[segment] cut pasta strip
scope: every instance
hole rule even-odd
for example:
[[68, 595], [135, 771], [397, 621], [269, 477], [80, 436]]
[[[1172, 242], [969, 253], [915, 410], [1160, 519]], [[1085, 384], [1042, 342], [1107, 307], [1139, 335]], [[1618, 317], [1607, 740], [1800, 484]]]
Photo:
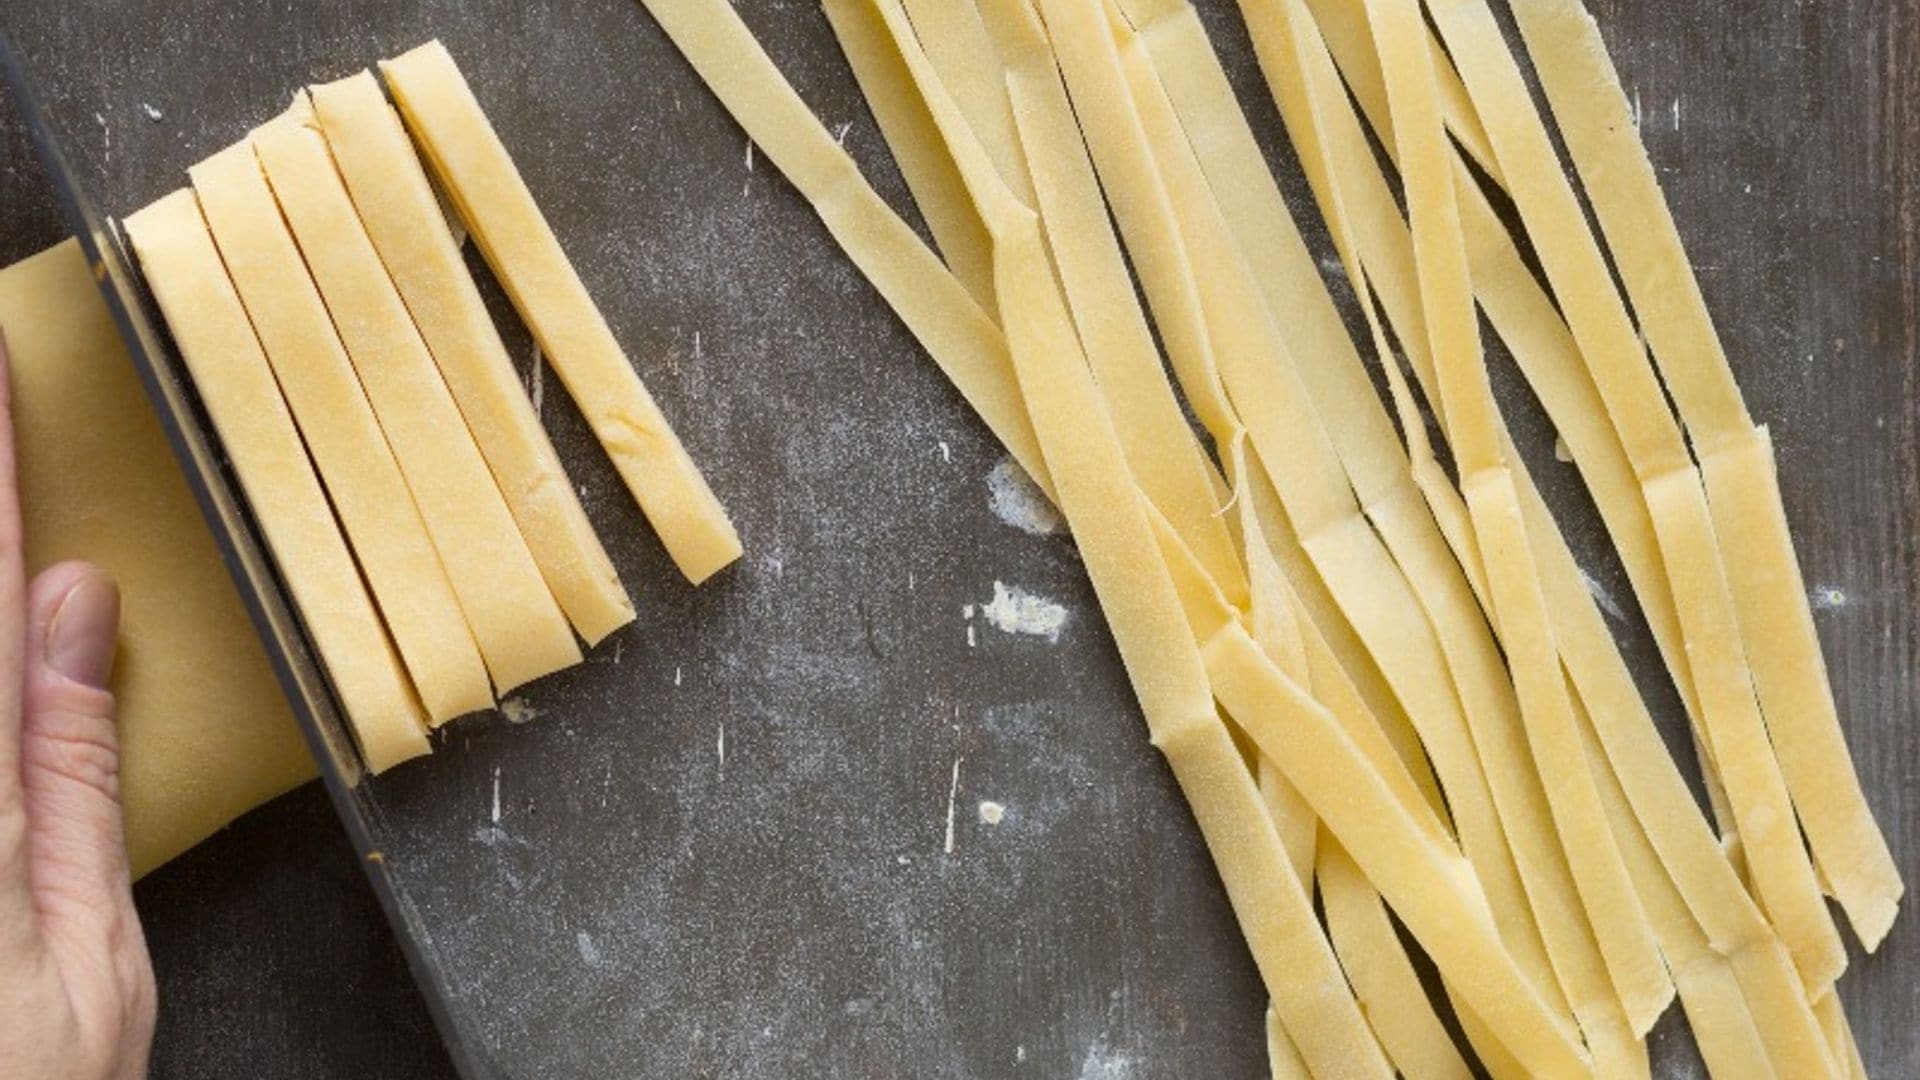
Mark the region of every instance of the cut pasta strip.
[[1333, 685], [1350, 687], [1357, 709], [1374, 717], [1395, 755], [1402, 761], [1427, 803], [1453, 827], [1432, 764], [1409, 717], [1362, 641], [1313, 567], [1280, 507], [1262, 467], [1249, 476], [1249, 489], [1272, 555], [1287, 581], [1300, 612], [1303, 638], [1317, 695]]
[[[1731, 955], [1770, 1042], [1782, 1045], [1781, 1060], [1795, 1061], [1801, 1075], [1819, 1075], [1806, 1051], [1812, 1020], [1805, 998], [1779, 945], [1699, 817], [1692, 798], [1659, 737], [1570, 553], [1509, 444], [1517, 485], [1569, 673], [1602, 728], [1602, 740], [1630, 788], [1632, 802], [1662, 858], [1719, 951]], [[1483, 296], [1492, 312], [1496, 298], [1537, 298], [1537, 309], [1528, 323], [1542, 332], [1524, 338], [1526, 345], [1552, 344], [1548, 329], [1567, 335], [1502, 233], [1481, 231], [1483, 236], [1498, 235], [1501, 245], [1482, 243], [1482, 251], [1506, 249], [1514, 272], [1498, 274]], [[1416, 302], [1386, 294], [1382, 306], [1403, 315]], [[1362, 106], [1384, 113], [1384, 103], [1361, 101]], [[1462, 204], [1485, 209], [1484, 198]], [[1371, 171], [1371, 157], [1360, 163]], [[1413, 337], [1402, 325], [1403, 338]]]
[[1832, 1053], [1841, 1063], [1842, 1073], [1850, 1080], [1867, 1080], [1867, 1073], [1856, 1042], [1836, 994], [1829, 994], [1815, 1005], [1815, 1009], [1826, 1035]]
[[1244, 573], [1220, 505], [1227, 489], [1191, 429], [1168, 380], [1105, 207], [1099, 183], [1040, 24], [1025, 0], [979, 0], [979, 12], [1005, 61], [1020, 150], [1033, 175], [1033, 187], [1052, 255], [1086, 352], [1137, 481], [1232, 601], [1243, 602], [1246, 592]]
[[[1310, 672], [1297, 610], [1254, 511], [1248, 483], [1246, 439], [1242, 438], [1226, 449], [1230, 474], [1236, 479], [1231, 509], [1240, 523], [1247, 560], [1248, 602], [1243, 606], [1249, 631], [1268, 657], [1285, 676], [1304, 689], [1310, 686]], [[1255, 750], [1256, 781], [1296, 874], [1311, 896], [1314, 882], [1319, 829], [1317, 817], [1278, 764]]]
[[[1509, 444], [1516, 479], [1568, 668], [1583, 696], [1602, 705], [1593, 710], [1606, 722], [1604, 740], [1635, 791], [1634, 801], [1641, 814], [1668, 820], [1666, 826], [1653, 830], [1655, 847], [1666, 851], [1670, 870], [1698, 883], [1694, 896], [1718, 893], [1726, 911], [1746, 911], [1718, 919], [1720, 947], [1729, 949], [1764, 926], [1723, 858], [1687, 823], [1699, 821], [1692, 799], [1659, 738], [1563, 539]], [[1638, 509], [1642, 521], [1646, 516], [1632, 477], [1566, 331], [1483, 200], [1463, 184], [1463, 223], [1469, 236], [1478, 240], [1470, 255], [1475, 279], [1483, 278], [1482, 299], [1556, 417], [1596, 419], [1626, 481], [1619, 504]], [[1407, 274], [1379, 276], [1381, 305], [1391, 313], [1404, 340], [1416, 343], [1424, 327], [1416, 300], [1394, 285]], [[1361, 200], [1388, 227], [1398, 221], [1376, 169], [1348, 150], [1343, 171], [1351, 193], [1355, 176], [1371, 180], [1380, 198]], [[1398, 243], [1371, 258], [1411, 262], [1411, 251], [1402, 225]], [[1330, 113], [1346, 125], [1325, 125], [1349, 140], [1363, 139], [1350, 114]], [[1431, 365], [1413, 344], [1408, 350], [1424, 382], [1432, 383]], [[1359, 100], [1384, 129], [1385, 101]], [[1367, 55], [1341, 58], [1343, 63], [1376, 65], [1366, 36]], [[1330, 76], [1323, 63], [1318, 69], [1323, 87]], [[1335, 191], [1327, 205], [1341, 206]], [[1323, 145], [1341, 145], [1336, 136]], [[1577, 378], [1557, 377], [1568, 370]]]
[[124, 227], [272, 553], [335, 689], [368, 769], [377, 772], [430, 751], [420, 707], [356, 567], [261, 346], [192, 193], [181, 189], [125, 219]]
[[1505, 431], [1485, 366], [1432, 60], [1417, 0], [1365, 0], [1390, 106], [1412, 227], [1416, 267], [1438, 385], [1474, 531], [1478, 538], [1530, 745], [1581, 902], [1613, 984], [1636, 1035], [1644, 1035], [1674, 996], [1646, 915], [1628, 875], [1580, 747], [1559, 655], [1505, 452]]
[[[1637, 482], [1570, 334], [1470, 174], [1458, 166], [1454, 174], [1471, 269], [1481, 303], [1568, 445], [1594, 498], [1691, 717], [1699, 715], [1666, 571]], [[1431, 385], [1433, 367], [1425, 346], [1426, 329], [1413, 280], [1411, 239], [1392, 194], [1373, 162], [1366, 135], [1345, 100], [1345, 91], [1325, 48], [1311, 44], [1301, 56], [1297, 86], [1279, 100], [1291, 134], [1343, 163], [1344, 196], [1355, 237], [1346, 261], [1362, 260], [1416, 374]], [[1369, 35], [1345, 43], [1336, 57], [1349, 85], [1362, 88], [1356, 99], [1381, 134], [1391, 132], [1385, 95], [1364, 90], [1381, 85]], [[1276, 22], [1271, 0], [1246, 4], [1257, 46], [1283, 27]], [[1339, 197], [1313, 155], [1303, 155], [1309, 179], [1323, 210]], [[1323, 102], [1320, 133], [1305, 130], [1307, 108], [1297, 100], [1312, 92]], [[1277, 90], [1295, 78], [1288, 69], [1268, 68]], [[1703, 755], [1711, 790], [1715, 779], [1710, 755]], [[1328, 5], [1360, 6], [1363, 0], [1327, 0]], [[1260, 48], [1263, 56], [1278, 51], [1271, 45]], [[1395, 149], [1390, 137], [1384, 141], [1390, 155]]]
[[1519, 211], [1641, 484], [1667, 562], [1709, 738], [1726, 785], [1756, 888], [1816, 997], [1845, 969], [1846, 957], [1799, 835], [1786, 785], [1762, 719], [1724, 564], [1702, 484], [1598, 249], [1491, 13], [1481, 0], [1438, 0], [1430, 8], [1487, 129]]
[[1866, 949], [1871, 953], [1891, 926], [1905, 885], [1863, 794], [1840, 724], [1785, 518], [1767, 431], [1753, 425], [1597, 26], [1580, 0], [1515, 0], [1512, 9], [1573, 163], [1583, 180], [1649, 347], [1698, 455], [1760, 701], [1788, 788], [1815, 859]]
[[1900, 873], [1868, 806], [1839, 722], [1780, 495], [1770, 432], [1757, 426], [1702, 453], [1701, 465], [1714, 525], [1725, 556], [1741, 630], [1770, 737], [1817, 868], [1841, 904], [1865, 950], [1872, 953], [1892, 927], [1904, 889]]
[[312, 101], [334, 159], [368, 233], [442, 373], [547, 584], [575, 629], [592, 645], [635, 618], [634, 609], [522, 387], [407, 135], [371, 73], [311, 88]]
[[1275, 1009], [1270, 1005], [1265, 1014], [1265, 1025], [1269, 1062], [1269, 1069], [1272, 1080], [1312, 1080], [1310, 1072], [1291, 1041], [1286, 1038], [1285, 1030]]
[[437, 723], [493, 706], [488, 673], [409, 490], [249, 144], [244, 141], [191, 168], [190, 174], [208, 224], [380, 610], [431, 719]]
[[[1499, 165], [1493, 153], [1484, 128], [1458, 76], [1437, 39], [1428, 30], [1427, 41], [1435, 66], [1436, 86], [1445, 126], [1455, 142], [1494, 183], [1503, 185]], [[1350, 50], [1372, 52], [1373, 48], [1364, 5], [1356, 0], [1307, 0], [1310, 12], [1334, 57], [1342, 57]], [[1341, 67], [1356, 98], [1377, 97], [1384, 101], [1385, 86], [1377, 63], [1350, 68], [1342, 61]], [[1382, 132], [1384, 142], [1394, 141], [1390, 127]]]
[[1626, 796], [1585, 711], [1576, 700], [1575, 709], [1591, 766], [1636, 884], [1659, 933], [1661, 946], [1676, 983], [1682, 1006], [1711, 1076], [1768, 1078], [1777, 1074], [1730, 963], [1715, 951], [1682, 900], [1631, 813]]
[[581, 661], [580, 651], [416, 326], [363, 227], [303, 94], [293, 111], [254, 133], [254, 150], [394, 455], [498, 693]]
[[1329, 934], [1382, 1045], [1402, 1076], [1467, 1079], [1473, 1075], [1432, 1007], [1379, 898], [1360, 870], [1332, 836], [1322, 833], [1318, 855], [1318, 874]]
[[974, 3], [963, 0], [887, 0], [892, 5], [903, 6], [929, 63], [995, 168], [1002, 182], [1029, 208], [1037, 208], [1032, 175], [1017, 128], [1003, 57]]
[[903, 63], [885, 49], [876, 20], [870, 17], [863, 0], [832, 0], [821, 4], [882, 135], [947, 266], [977, 304], [990, 315], [995, 312], [989, 236], [969, 200], [961, 178], [924, 105], [913, 89]]
[[[1495, 793], [1514, 811], [1507, 823], [1544, 930], [1549, 935], [1559, 972], [1575, 1001], [1576, 1009], [1603, 1054], [1630, 1062], [1639, 1056], [1627, 1022], [1614, 1004], [1603, 966], [1572, 897], [1574, 891], [1558, 841], [1545, 821], [1545, 794], [1526, 757], [1525, 744], [1511, 717], [1488, 733], [1484, 751], [1502, 764], [1489, 776], [1496, 781]], [[1472, 694], [1482, 716], [1504, 704], [1504, 712], [1512, 712], [1511, 696], [1470, 598], [1456, 598], [1452, 625], [1470, 629], [1478, 626], [1478, 647], [1461, 642], [1456, 631], [1454, 650], [1462, 694]], [[1313, 107], [1303, 85], [1276, 77], [1275, 85], [1290, 109], [1297, 141], [1310, 136], [1319, 125], [1311, 119]], [[1270, 70], [1296, 70], [1280, 50], [1290, 50], [1295, 38], [1284, 21], [1266, 24], [1282, 33], [1255, 41], [1269, 50], [1263, 58]], [[1297, 22], [1310, 31], [1303, 8], [1277, 13]], [[1365, 296], [1365, 275], [1356, 263], [1350, 273]], [[1329, 213], [1338, 238], [1344, 230], [1344, 214]], [[1328, 167], [1309, 158], [1309, 167]]]
[[1642, 896], [1652, 914], [1686, 1014], [1711, 1072], [1717, 1076], [1836, 1077], [1834, 1066], [1786, 950], [1764, 925], [1757, 940], [1729, 949], [1714, 943], [1702, 922], [1688, 908], [1675, 878], [1634, 821], [1631, 799], [1595, 728], [1594, 716], [1576, 700], [1576, 712], [1590, 762]]
[[400, 110], [497, 275], [683, 575], [697, 585], [742, 555], [740, 540], [726, 512], [641, 381], [574, 268], [451, 56], [437, 40], [380, 65]]
[[[1128, 42], [1121, 50], [1141, 113], [1159, 156], [1158, 162], [1181, 223], [1181, 234], [1192, 247], [1192, 266], [1205, 269], [1196, 274], [1209, 309], [1209, 326], [1221, 332], [1217, 354], [1232, 397], [1249, 401], [1260, 416], [1271, 416], [1277, 404], [1294, 411], [1305, 395], [1285, 380], [1286, 370], [1258, 371], [1246, 365], [1248, 355], [1284, 358], [1287, 352], [1272, 335], [1268, 314], [1251, 292], [1245, 277], [1231, 270], [1241, 259], [1218, 220], [1206, 216], [1212, 204], [1204, 180], [1182, 144], [1178, 125], [1164, 99], [1155, 100], [1159, 88], [1137, 45]], [[1525, 760], [1524, 743], [1518, 742], [1515, 718], [1497, 717], [1498, 730], [1474, 731], [1474, 738], [1495, 784], [1496, 804], [1502, 788], [1514, 791], [1529, 784], [1530, 765]], [[1457, 636], [1464, 627], [1442, 614], [1441, 640], [1449, 664], [1472, 666], [1477, 656], [1481, 662], [1474, 688], [1491, 690], [1497, 708], [1502, 693], [1510, 695], [1490, 640], [1481, 626], [1476, 653]], [[1338, 520], [1340, 499], [1351, 509], [1351, 494], [1317, 485], [1317, 478], [1296, 470], [1281, 486], [1307, 514]], [[1535, 781], [1524, 805], [1533, 819], [1525, 827], [1533, 831], [1527, 843], [1536, 863], [1559, 859]], [[1360, 524], [1358, 532], [1342, 532], [1339, 555], [1349, 554], [1372, 535]], [[1317, 423], [1310, 415], [1287, 425], [1297, 433]], [[1469, 707], [1467, 716], [1485, 724], [1485, 710]], [[1268, 446], [1286, 446], [1268, 429]], [[1252, 427], [1255, 443], [1263, 442], [1261, 426]], [[1329, 456], [1321, 447], [1307, 444], [1326, 461]], [[1271, 462], [1273, 453], [1263, 453], [1263, 459]], [[1350, 596], [1356, 581], [1347, 581]], [[1524, 901], [1514, 907], [1524, 914]], [[1058, 20], [1052, 21], [1059, 39]]]
[[[1273, 759], [1289, 769], [1289, 775], [1336, 836], [1344, 836], [1366, 876], [1394, 908], [1467, 1003], [1535, 1075], [1584, 1075], [1587, 1067], [1564, 1026], [1531, 989], [1501, 942], [1470, 866], [1451, 849], [1416, 841], [1416, 827], [1404, 818], [1405, 809], [1377, 782], [1362, 784], [1308, 768], [1306, 763], [1336, 752], [1323, 710], [1286, 681], [1239, 626], [1223, 620], [1208, 631], [1209, 613], [1191, 611], [1196, 630], [1207, 642], [1205, 652], [1216, 695]], [[1508, 997], [1490, 996], [1493, 980], [1506, 985]], [[1366, 855], [1390, 848], [1398, 854], [1381, 861]], [[1452, 908], [1443, 927], [1430, 921]], [[1350, 753], [1351, 744], [1341, 739], [1338, 750]], [[1330, 783], [1345, 785], [1339, 792], [1329, 790]]]
[[1061, 501], [1155, 735], [1197, 815], [1289, 1035], [1316, 1074], [1386, 1075], [1387, 1068], [1312, 914], [1311, 903], [1224, 725], [1213, 711], [1197, 648], [1181, 632], [1181, 610], [1172, 580], [1154, 552], [1151, 525], [1129, 474], [1046, 256], [1038, 221], [1002, 181], [917, 46], [902, 12], [890, 9], [886, 0], [868, 0], [875, 4], [954, 158], [994, 241], [997, 294], [1021, 387], [1061, 495]]
[[[1488, 887], [1502, 930], [1525, 950], [1534, 924], [1481, 768], [1480, 747], [1454, 694], [1448, 654], [1426, 624], [1421, 602], [1357, 509], [1343, 472], [1289, 363], [1282, 343], [1209, 194], [1208, 187], [1138, 44], [1102, 55], [1063, 29], [1069, 19], [1097, 13], [1056, 12], [1048, 5], [1049, 24], [1085, 129], [1096, 110], [1107, 110], [1108, 169], [1143, 190], [1151, 201], [1131, 207], [1114, 202], [1123, 232], [1158, 228], [1174, 236], [1172, 275], [1199, 283], [1215, 348], [1186, 365], [1182, 381], [1209, 370], [1216, 355], [1236, 400], [1249, 403], [1253, 441], [1273, 478], [1302, 545], [1404, 701], [1442, 780], [1468, 853]], [[1539, 989], [1551, 982], [1537, 946], [1531, 946], [1529, 971]], [[1105, 38], [1101, 21], [1082, 23], [1081, 34]], [[1088, 129], [1097, 164], [1102, 146]], [[1150, 240], [1135, 252], [1159, 255]], [[1134, 101], [1142, 111], [1111, 111]], [[1180, 241], [1190, 248], [1181, 259]]]
[[911, 229], [871, 188], [845, 151], [808, 108], [735, 15], [707, 19], [713, 0], [642, 0], [671, 39], [761, 151], [800, 191], [844, 250], [1001, 443], [1043, 491], [1052, 496], [1053, 486], [1016, 383], [1005, 339], [994, 322]]

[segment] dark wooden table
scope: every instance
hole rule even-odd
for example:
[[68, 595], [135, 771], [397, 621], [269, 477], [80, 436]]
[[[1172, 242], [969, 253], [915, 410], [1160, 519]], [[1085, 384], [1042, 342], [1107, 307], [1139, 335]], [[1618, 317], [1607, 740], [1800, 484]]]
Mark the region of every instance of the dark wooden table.
[[[604, 528], [616, 529], [621, 567], [666, 614], [627, 644], [628, 662], [673, 668], [679, 627], [693, 618], [792, 637], [839, 611], [816, 645], [845, 685], [789, 688], [749, 672], [744, 699], [711, 684], [693, 706], [660, 703], [612, 794], [639, 839], [613, 871], [648, 883], [630, 932], [579, 951], [623, 950], [629, 989], [577, 994], [531, 1075], [1261, 1076], [1260, 992], [1186, 813], [1147, 744], [1068, 544], [1011, 532], [988, 511], [982, 480], [1000, 457], [782, 181], [745, 168], [739, 136], [642, 13], [624, 0], [537, 7], [492, 0], [188, 0], [139, 7], [105, 0], [13, 0], [2, 16], [28, 50], [101, 203], [123, 213], [181, 182], [181, 170], [262, 118], [300, 81], [335, 76], [438, 34], [461, 57], [592, 281], [616, 284], [609, 314], [737, 510], [758, 560], [708, 598], [678, 592], [564, 404], [546, 410]], [[1816, 613], [1866, 787], [1911, 881], [1920, 879], [1920, 742], [1910, 729], [1920, 697], [1920, 371], [1920, 2], [1768, 0], [1692, 5], [1600, 0], [1596, 5], [1756, 415], [1771, 423], [1808, 583], [1833, 599]], [[138, 886], [162, 987], [158, 1077], [438, 1077], [452, 1074], [394, 943], [318, 788], [307, 787], [256, 813]], [[508, 762], [515, 825], [564, 842], [582, 748], [613, 737], [617, 708], [592, 697], [522, 729], [476, 720], [398, 796], [437, 805], [444, 793], [478, 822], [492, 768]], [[741, 0], [740, 7], [811, 101], [838, 123], [885, 196], [904, 197], [813, 4]], [[1876, 958], [1857, 959], [1842, 988], [1874, 1076], [1920, 1077], [1920, 933], [1910, 912]], [[958, 608], [989, 593], [999, 574], [1048, 591], [1075, 612], [1071, 631], [1054, 650], [995, 638], [968, 655]], [[35, 251], [60, 235], [23, 138], [0, 122], [0, 260]], [[1593, 512], [1546, 452], [1552, 437], [1507, 377], [1502, 389], [1539, 476], [1596, 580], [1624, 601], [1623, 575], [1593, 544]], [[1310, 207], [1228, 1], [1202, 6], [1299, 211]], [[1654, 1035], [1661, 1075], [1694, 1075], [1676, 1011]], [[728, 785], [686, 782], [711, 768], [715, 718], [735, 726]], [[1692, 767], [1676, 706], [1654, 676], [1643, 681], [1685, 768]], [[941, 824], [957, 759], [959, 856], [943, 853]], [[448, 858], [512, 873], [513, 861], [478, 843]], [[1658, 671], [1645, 634], [1624, 640], [1637, 672]], [[501, 1046], [537, 1046], [543, 1032], [502, 1021]], [[975, 820], [983, 799], [1008, 803], [1010, 828]], [[519, 892], [521, 882], [475, 877], [461, 887]], [[577, 1044], [599, 1039], [623, 1055], [601, 1060]], [[911, 603], [899, 579], [924, 567]]]

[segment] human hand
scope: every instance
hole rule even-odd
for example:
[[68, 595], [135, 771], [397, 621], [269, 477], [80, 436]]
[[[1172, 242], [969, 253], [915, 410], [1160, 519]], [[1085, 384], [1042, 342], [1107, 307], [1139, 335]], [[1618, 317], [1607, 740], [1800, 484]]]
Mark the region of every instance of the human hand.
[[119, 590], [103, 571], [82, 563], [62, 563], [25, 582], [5, 340], [0, 336], [0, 1076], [25, 1080], [136, 1080], [145, 1076], [155, 1017], [154, 981], [141, 927], [133, 905], [120, 806], [114, 700], [107, 686], [114, 658], [119, 616]]

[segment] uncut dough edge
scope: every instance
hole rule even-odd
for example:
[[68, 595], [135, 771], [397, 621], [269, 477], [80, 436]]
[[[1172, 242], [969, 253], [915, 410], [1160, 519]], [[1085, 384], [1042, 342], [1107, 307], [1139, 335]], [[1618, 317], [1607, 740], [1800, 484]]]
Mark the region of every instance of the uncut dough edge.
[[356, 568], [269, 366], [191, 190], [181, 189], [124, 220], [125, 228], [259, 523], [343, 704], [369, 769], [378, 772], [430, 750], [418, 701]]
[[253, 808], [314, 777], [315, 768], [254, 628], [137, 376], [78, 243], [69, 240], [0, 271], [0, 322], [7, 334], [25, 566], [30, 575], [70, 559], [85, 559], [112, 574], [121, 592], [120, 662], [114, 674], [126, 843], [133, 878], [138, 879]]
[[697, 585], [742, 557], [741, 539], [718, 498], [655, 402], [569, 260], [507, 151], [449, 53], [437, 40], [379, 65], [408, 128], [415, 135], [486, 257], [681, 572]]
[[369, 71], [310, 89], [313, 104], [340, 171], [368, 233], [408, 307], [495, 478], [546, 581], [576, 630], [591, 646], [636, 618], [635, 609], [531, 404], [475, 284], [426, 173], [400, 121]]

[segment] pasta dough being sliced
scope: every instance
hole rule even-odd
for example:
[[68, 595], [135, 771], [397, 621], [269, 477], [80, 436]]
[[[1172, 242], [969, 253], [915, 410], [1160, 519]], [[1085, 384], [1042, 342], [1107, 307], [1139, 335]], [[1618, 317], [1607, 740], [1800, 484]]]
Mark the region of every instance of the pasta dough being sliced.
[[633, 606], [521, 384], [453, 236], [438, 209], [438, 199], [399, 120], [369, 72], [310, 89], [312, 103], [331, 152], [365, 228], [441, 372], [547, 584], [576, 630], [592, 645], [635, 618]]
[[721, 504], [647, 390], [572, 265], [450, 54], [436, 41], [380, 65], [403, 116], [518, 309], [682, 573], [696, 585], [741, 558], [741, 541]]
[[252, 145], [283, 215], [291, 229], [436, 550], [497, 693], [579, 662], [580, 652], [413, 321], [364, 229], [303, 96], [294, 111], [255, 133]]
[[335, 519], [272, 369], [225, 268], [193, 192], [182, 189], [126, 219], [125, 229], [268, 544], [327, 670], [369, 768], [377, 772], [429, 750], [420, 707]]
[[438, 723], [494, 704], [486, 668], [414, 502], [326, 310], [248, 143], [243, 142], [191, 168], [190, 175], [215, 241], [379, 607], [429, 715]]

